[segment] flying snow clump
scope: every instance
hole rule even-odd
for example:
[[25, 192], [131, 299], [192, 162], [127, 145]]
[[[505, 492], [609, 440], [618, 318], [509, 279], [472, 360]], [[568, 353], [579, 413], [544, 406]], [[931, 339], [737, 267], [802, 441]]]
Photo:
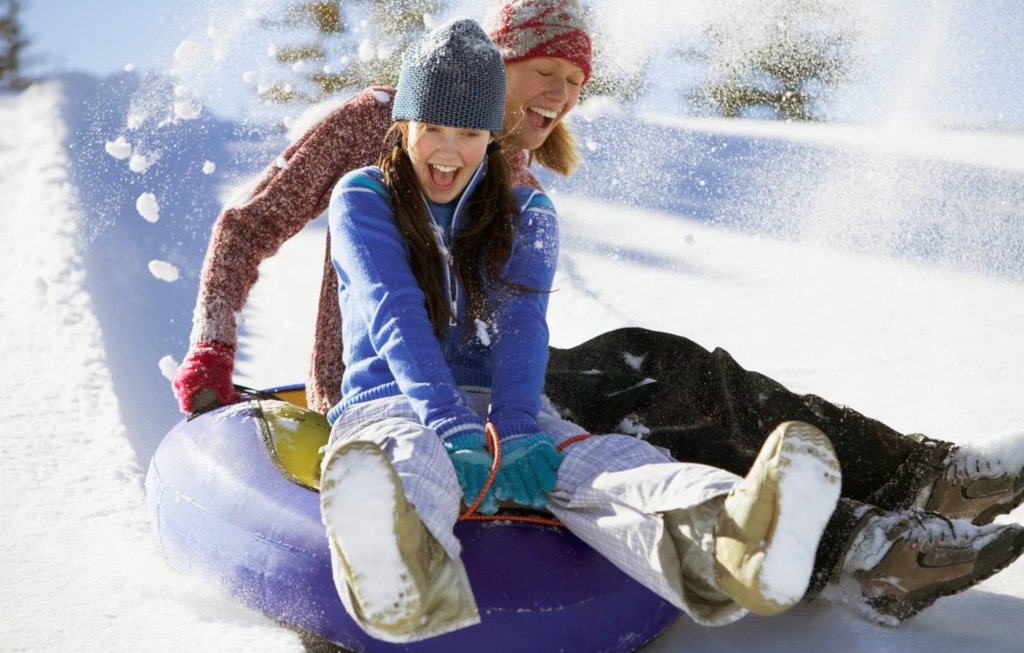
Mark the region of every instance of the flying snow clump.
[[174, 102], [174, 111], [175, 117], [181, 120], [192, 120], [198, 118], [201, 112], [201, 106], [194, 100], [187, 98], [180, 98]]
[[155, 162], [158, 157], [154, 156], [152, 158], [136, 153], [131, 155], [129, 162], [129, 168], [132, 172], [141, 173], [145, 173], [151, 165]]
[[177, 267], [172, 264], [165, 261], [155, 259], [148, 262], [148, 268], [151, 274], [158, 279], [170, 283], [178, 280], [180, 275]]
[[113, 141], [107, 141], [105, 144], [105, 150], [108, 154], [116, 159], [121, 160], [128, 158], [131, 154], [131, 144], [122, 136], [119, 137]]
[[364, 39], [360, 44], [358, 48], [358, 56], [361, 62], [366, 63], [370, 62], [375, 58], [377, 53], [373, 42], [369, 39]]
[[136, 199], [136, 209], [141, 216], [149, 222], [154, 223], [159, 220], [159, 206], [155, 194], [150, 192], [144, 192]]
[[170, 355], [165, 355], [159, 360], [158, 365], [162, 375], [168, 380], [172, 382], [176, 375], [179, 365], [179, 363]]
[[186, 40], [181, 42], [175, 50], [173, 56], [175, 63], [181, 66], [188, 68], [192, 67], [200, 63], [203, 57], [203, 48], [199, 43], [190, 40]]

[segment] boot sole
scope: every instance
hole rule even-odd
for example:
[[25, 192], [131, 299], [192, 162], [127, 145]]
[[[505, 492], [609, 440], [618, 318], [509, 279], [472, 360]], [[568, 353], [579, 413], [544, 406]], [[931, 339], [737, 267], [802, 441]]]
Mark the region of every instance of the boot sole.
[[[748, 514], [747, 523], [753, 531], [762, 530], [756, 525], [769, 518], [766, 534], [761, 538], [756, 531], [745, 533], [735, 521], [725, 527], [720, 536], [725, 538], [721, 554], [741, 564], [740, 578], [735, 577], [719, 562], [717, 573], [720, 587], [741, 606], [756, 614], [773, 615], [792, 607], [803, 597], [809, 584], [820, 539], [839, 499], [841, 482], [840, 468], [830, 441], [819, 429], [803, 422], [786, 422], [778, 426], [769, 437], [737, 495], [747, 497], [746, 503], [736, 502], [737, 515]], [[768, 515], [756, 516], [760, 511], [769, 511]], [[716, 558], [720, 552], [716, 541]], [[749, 474], [760, 474], [759, 479]]]
[[416, 581], [417, 575], [404, 557], [398, 538], [398, 517], [409, 510], [400, 481], [382, 450], [373, 442], [351, 442], [333, 452], [321, 475], [321, 514], [331, 546], [332, 561], [341, 566], [347, 581], [347, 589], [355, 599], [354, 605], [367, 623], [382, 632], [375, 635], [400, 634], [414, 630], [423, 612], [423, 593]]
[[785, 429], [781, 450], [778, 456], [778, 489], [775, 526], [769, 537], [761, 577], [763, 594], [781, 606], [789, 607], [798, 602], [806, 592], [811, 576], [819, 542], [828, 522], [835, 510], [841, 492], [841, 478], [840, 467], [830, 441], [820, 430], [808, 424], [791, 421], [779, 427]]

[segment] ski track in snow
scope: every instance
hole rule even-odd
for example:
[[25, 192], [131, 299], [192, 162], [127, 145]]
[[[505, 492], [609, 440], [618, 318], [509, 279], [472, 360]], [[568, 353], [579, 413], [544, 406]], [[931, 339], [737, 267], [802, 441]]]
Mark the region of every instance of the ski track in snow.
[[[191, 246], [163, 257], [140, 246], [120, 269], [79, 241], [93, 226], [96, 190], [79, 185], [83, 155], [65, 122], [79, 112], [60, 83], [48, 82], [18, 95], [0, 94], [0, 190], [9, 205], [0, 218], [0, 235], [11, 244], [0, 286], [3, 359], [11, 382], [0, 400], [5, 418], [0, 427], [0, 511], [8, 525], [0, 544], [4, 590], [0, 595], [0, 649], [16, 651], [207, 650], [302, 651], [300, 638], [207, 586], [172, 572], [160, 555], [144, 503], [142, 481], [154, 435], [170, 427], [170, 390], [158, 367], [164, 353], [180, 359], [188, 320], [148, 315], [163, 302], [164, 285], [189, 298], [204, 247]], [[764, 372], [793, 388], [843, 402], [902, 429], [965, 442], [1010, 429], [1024, 430], [1024, 342], [1024, 284], [1020, 280], [886, 257], [844, 253], [707, 226], [679, 216], [573, 194], [568, 187], [554, 196], [563, 223], [563, 264], [551, 302], [552, 343], [564, 347], [614, 327], [633, 324], [685, 334], [707, 347], [723, 346], [748, 368]], [[793, 651], [1023, 651], [1024, 563], [1020, 561], [970, 592], [942, 601], [900, 629], [879, 629], [836, 605], [801, 605], [779, 618], [750, 617], [724, 628], [701, 628], [682, 618], [645, 651]], [[323, 225], [315, 222], [267, 262], [244, 314], [239, 381], [264, 386], [303, 380], [323, 251]], [[106, 228], [114, 250], [132, 245], [145, 230], [175, 227], [187, 205], [162, 199], [160, 224], [148, 224], [135, 213], [134, 189]], [[172, 283], [154, 280], [144, 264], [155, 258], [174, 260], [183, 278]], [[199, 167], [220, 136], [185, 133]], [[139, 297], [128, 313], [106, 295], [133, 289]], [[147, 184], [157, 184], [170, 162], [167, 156], [147, 170]], [[117, 133], [93, 135], [101, 156]], [[1022, 509], [1003, 519], [1024, 520]]]

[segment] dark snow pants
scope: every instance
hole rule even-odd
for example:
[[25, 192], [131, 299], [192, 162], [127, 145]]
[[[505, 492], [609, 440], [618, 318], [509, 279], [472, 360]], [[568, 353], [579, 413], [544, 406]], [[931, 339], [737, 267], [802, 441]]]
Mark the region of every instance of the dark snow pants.
[[896, 511], [910, 506], [922, 485], [935, 477], [936, 464], [943, 458], [950, 444], [901, 434], [879, 422], [813, 395], [797, 395], [764, 375], [743, 369], [724, 349], [709, 351], [683, 337], [637, 328], [610, 331], [570, 349], [551, 348], [545, 392], [566, 417], [593, 433], [632, 432], [633, 423], [646, 429], [645, 440], [669, 450], [676, 459], [720, 467], [741, 476], [746, 474], [765, 439], [780, 422], [797, 419], [817, 426], [831, 439], [842, 469], [842, 497], [819, 546], [814, 574], [805, 599], [813, 599], [836, 573], [860, 520], [874, 507]]

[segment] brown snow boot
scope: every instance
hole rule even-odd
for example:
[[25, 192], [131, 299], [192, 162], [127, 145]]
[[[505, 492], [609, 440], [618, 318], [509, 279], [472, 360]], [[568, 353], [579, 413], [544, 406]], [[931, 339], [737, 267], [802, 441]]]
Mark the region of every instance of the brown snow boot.
[[943, 451], [932, 464], [933, 473], [929, 475], [914, 505], [925, 510], [942, 514], [953, 519], [966, 519], [977, 525], [990, 524], [996, 516], [1010, 512], [1024, 501], [1024, 470], [1018, 465], [1004, 464], [997, 455], [980, 453], [969, 448], [953, 446]]
[[853, 543], [845, 559], [843, 570], [855, 578], [875, 620], [884, 625], [895, 625], [912, 617], [942, 597], [962, 592], [996, 573], [1014, 561], [1024, 550], [1024, 527], [1016, 524], [975, 526], [964, 520], [953, 521], [939, 514], [912, 509], [895, 513], [877, 514], [868, 517], [854, 536]]
[[719, 588], [740, 606], [756, 614], [773, 615], [788, 609], [802, 598], [808, 586], [819, 540], [839, 498], [841, 477], [839, 465], [829, 439], [817, 428], [803, 422], [787, 422], [778, 426], [767, 439], [747, 475], [729, 492], [717, 521], [715, 537], [715, 570]]

